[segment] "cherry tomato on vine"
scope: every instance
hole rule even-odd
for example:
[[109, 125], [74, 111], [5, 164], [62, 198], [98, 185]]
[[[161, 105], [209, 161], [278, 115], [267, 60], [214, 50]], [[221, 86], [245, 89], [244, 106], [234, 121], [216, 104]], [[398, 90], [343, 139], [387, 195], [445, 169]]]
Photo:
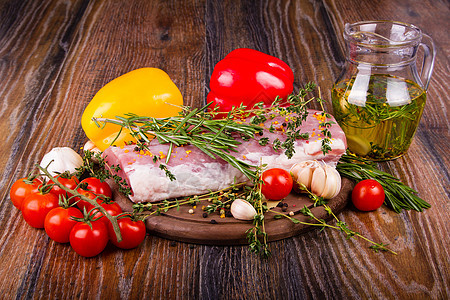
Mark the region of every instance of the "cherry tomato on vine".
[[367, 179], [359, 182], [354, 188], [352, 192], [352, 201], [354, 205], [358, 210], [365, 211], [370, 211], [378, 209], [383, 203], [385, 199], [385, 193], [383, 188], [380, 183], [375, 180], [371, 179]]
[[[115, 202], [111, 201], [106, 203], [101, 203], [101, 201], [96, 201], [112, 216], [116, 216], [123, 212], [122, 211], [121, 207]], [[111, 222], [105, 217], [103, 217], [99, 220], [102, 221], [108, 226], [108, 224]], [[94, 214], [94, 218], [97, 218], [103, 215], [99, 210], [98, 212]]]
[[[90, 203], [77, 197], [75, 201], [77, 201], [77, 204], [76, 204], [81, 211], [84, 211], [85, 208], [86, 212], [90, 211], [94, 206]], [[80, 188], [80, 189], [77, 190], [79, 194], [81, 194], [92, 200], [96, 198], [96, 197], [92, 192], [84, 190]]]
[[114, 229], [110, 221], [108, 225], [109, 235], [110, 241], [116, 246], [122, 249], [130, 249], [135, 248], [142, 243], [145, 238], [146, 233], [146, 229], [144, 221], [140, 220], [133, 220], [131, 216], [125, 216], [121, 217], [117, 220], [122, 237], [122, 241], [119, 243], [115, 234]]
[[91, 223], [82, 222], [78, 222], [72, 229], [70, 233], [69, 239], [71, 247], [80, 255], [86, 257], [92, 257], [97, 255], [101, 253], [105, 248], [109, 240], [108, 231], [107, 227], [104, 222], [99, 220], [97, 221], [87, 221]]
[[[72, 176], [68, 178], [66, 177], [62, 176], [58, 177], [59, 184], [60, 183], [64, 186], [70, 189], [75, 190], [79, 182], [78, 178], [76, 176]], [[65, 191], [57, 185], [54, 185], [50, 191], [52, 193], [59, 197], [59, 195], [66, 196], [66, 193], [66, 191]], [[52, 184], [54, 183], [51, 179], [48, 184]], [[72, 196], [71, 194], [67, 195], [68, 197]], [[75, 202], [71, 199], [71, 203]]]
[[111, 198], [112, 194], [112, 191], [108, 183], [102, 181], [94, 177], [90, 177], [81, 181], [81, 184], [87, 184], [87, 186], [85, 190], [93, 192], [93, 193], [98, 195], [100, 194], [105, 196]]
[[44, 227], [47, 234], [51, 239], [57, 242], [62, 243], [69, 243], [69, 236], [72, 229], [78, 222], [70, 218], [72, 217], [83, 218], [83, 215], [77, 208], [73, 207], [66, 208], [62, 207], [58, 207], [51, 210], [47, 215], [44, 222]]
[[39, 192], [30, 194], [24, 199], [22, 207], [22, 214], [26, 222], [31, 226], [37, 228], [44, 228], [44, 223], [46, 215], [53, 209], [59, 206], [59, 199], [55, 195], [51, 193], [46, 193]]
[[280, 200], [286, 197], [291, 192], [293, 185], [293, 180], [289, 172], [283, 169], [277, 168], [273, 168], [267, 170], [262, 173], [262, 178], [263, 183], [261, 187], [261, 192], [267, 199], [272, 200]]
[[22, 205], [24, 200], [29, 194], [34, 193], [38, 193], [38, 189], [40, 185], [42, 182], [38, 179], [33, 179], [30, 183], [27, 178], [21, 178], [14, 182], [15, 183], [11, 186], [10, 193], [10, 198], [14, 206], [20, 210], [22, 210]]

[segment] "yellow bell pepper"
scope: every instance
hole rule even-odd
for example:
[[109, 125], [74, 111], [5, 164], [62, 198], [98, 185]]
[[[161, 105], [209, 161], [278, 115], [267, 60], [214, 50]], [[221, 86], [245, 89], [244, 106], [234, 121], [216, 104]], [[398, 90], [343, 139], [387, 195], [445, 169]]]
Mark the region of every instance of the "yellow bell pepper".
[[100, 89], [90, 102], [84, 111], [82, 117], [82, 127], [87, 136], [100, 150], [104, 151], [114, 140], [114, 145], [120, 146], [127, 142], [136, 140], [131, 135], [128, 130], [122, 130], [120, 136], [116, 139], [121, 127], [113, 124], [107, 123], [103, 128], [99, 128], [91, 118], [114, 118], [117, 116], [123, 116], [128, 113], [133, 113], [142, 116], [146, 116], [160, 118], [175, 116], [180, 112], [183, 101], [181, 93], [165, 72], [156, 68], [140, 68], [125, 74], [113, 80]]

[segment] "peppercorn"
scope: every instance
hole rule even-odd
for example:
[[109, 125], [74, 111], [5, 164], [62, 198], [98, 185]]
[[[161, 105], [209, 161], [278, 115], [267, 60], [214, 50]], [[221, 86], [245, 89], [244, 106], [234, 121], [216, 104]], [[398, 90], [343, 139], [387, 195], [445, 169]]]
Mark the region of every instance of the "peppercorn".
[[285, 207], [288, 207], [289, 206], [288, 203], [283, 203], [284, 208]]
[[283, 207], [283, 203], [281, 202], [280, 202], [275, 206], [278, 207]]
[[208, 213], [204, 212], [206, 213], [203, 213], [202, 217], [203, 215], [203, 218], [207, 218], [208, 217]]
[[283, 206], [282, 209], [283, 212], [286, 212], [287, 211], [287, 207], [285, 206]]
[[218, 224], [216, 220], [213, 219], [209, 222], [212, 224]]

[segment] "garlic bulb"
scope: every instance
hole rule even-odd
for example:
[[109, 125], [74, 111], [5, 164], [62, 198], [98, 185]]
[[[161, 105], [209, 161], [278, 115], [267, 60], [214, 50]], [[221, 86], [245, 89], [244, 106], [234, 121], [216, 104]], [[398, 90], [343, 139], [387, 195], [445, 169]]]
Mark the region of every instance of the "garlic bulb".
[[314, 194], [325, 199], [330, 199], [336, 196], [340, 192], [341, 186], [341, 177], [339, 173], [335, 168], [324, 163], [321, 163], [317, 161], [305, 161], [293, 165], [290, 172], [298, 186], [300, 190], [304, 190], [303, 186]]
[[235, 219], [244, 220], [253, 220], [254, 217], [257, 213], [255, 208], [247, 201], [242, 199], [235, 199], [232, 204], [230, 209], [231, 213]]
[[46, 154], [45, 154], [40, 164], [42, 168], [49, 167], [47, 169], [52, 176], [55, 176], [66, 171], [72, 173], [76, 171], [75, 169], [81, 166], [83, 163], [82, 157], [72, 149], [68, 147], [56, 147]]

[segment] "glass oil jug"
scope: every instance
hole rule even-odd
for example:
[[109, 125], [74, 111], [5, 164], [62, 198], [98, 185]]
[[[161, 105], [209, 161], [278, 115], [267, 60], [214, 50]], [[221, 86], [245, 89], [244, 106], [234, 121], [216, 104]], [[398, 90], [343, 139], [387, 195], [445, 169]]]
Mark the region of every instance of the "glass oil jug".
[[[416, 131], [426, 102], [426, 93], [432, 73], [435, 55], [434, 45], [431, 38], [414, 25], [391, 21], [367, 21], [351, 24], [345, 24], [344, 36], [347, 49], [346, 66], [333, 87], [332, 92], [333, 111], [336, 119], [346, 134], [349, 151], [359, 156], [376, 161], [383, 161], [397, 158], [405, 154], [409, 147]], [[417, 53], [420, 45], [424, 51], [420, 75], [416, 67]]]

